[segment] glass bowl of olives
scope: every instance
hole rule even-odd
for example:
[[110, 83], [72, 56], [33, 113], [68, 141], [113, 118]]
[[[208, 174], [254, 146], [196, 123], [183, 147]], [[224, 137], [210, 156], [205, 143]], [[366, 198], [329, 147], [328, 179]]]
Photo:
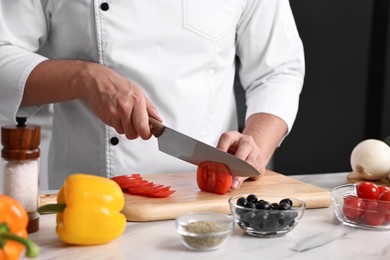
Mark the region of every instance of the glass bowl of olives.
[[294, 229], [299, 222], [303, 215], [307, 204], [303, 201], [298, 199], [279, 196], [274, 196], [250, 194], [233, 196], [229, 200], [229, 204], [232, 215], [240, 228], [248, 234], [253, 236], [266, 238], [282, 236]]

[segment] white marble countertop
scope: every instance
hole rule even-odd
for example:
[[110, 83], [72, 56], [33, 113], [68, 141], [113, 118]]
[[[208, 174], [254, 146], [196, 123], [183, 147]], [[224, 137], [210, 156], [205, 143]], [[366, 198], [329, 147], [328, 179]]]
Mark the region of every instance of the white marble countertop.
[[[332, 207], [320, 209], [307, 209], [301, 221], [295, 229], [283, 237], [275, 238], [258, 238], [247, 235], [236, 225], [234, 233], [223, 247], [217, 251], [205, 252], [196, 252], [188, 250], [181, 243], [179, 236], [176, 232], [173, 220], [141, 223], [128, 222], [125, 233], [120, 237], [108, 244], [97, 246], [72, 246], [66, 245], [59, 240], [55, 232], [55, 215], [45, 215], [40, 217], [40, 230], [28, 236], [41, 247], [41, 254], [35, 259], [75, 259], [79, 260], [86, 259], [113, 259], [117, 260], [128, 259], [203, 259], [283, 259], [296, 260], [347, 259], [390, 259], [390, 231], [370, 231], [344, 226], [335, 218]], [[346, 183], [346, 173], [332, 173], [330, 174], [296, 175], [292, 177], [330, 190], [339, 185]]]

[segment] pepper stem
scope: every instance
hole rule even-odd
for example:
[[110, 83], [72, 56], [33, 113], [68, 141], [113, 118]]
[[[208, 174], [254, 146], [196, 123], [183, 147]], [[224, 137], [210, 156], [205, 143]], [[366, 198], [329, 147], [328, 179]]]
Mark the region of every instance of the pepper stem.
[[1, 225], [0, 223], [0, 248], [2, 248], [6, 246], [6, 242], [10, 240], [17, 242], [24, 245], [26, 248], [26, 256], [30, 258], [32, 258], [38, 256], [40, 249], [38, 245], [33, 242], [33, 241], [26, 238], [21, 237], [11, 233], [10, 234], [8, 226], [6, 223], [2, 223]]
[[41, 206], [38, 208], [38, 212], [42, 215], [45, 214], [62, 213], [66, 207], [66, 204], [62, 203], [57, 203], [59, 204], [48, 204]]

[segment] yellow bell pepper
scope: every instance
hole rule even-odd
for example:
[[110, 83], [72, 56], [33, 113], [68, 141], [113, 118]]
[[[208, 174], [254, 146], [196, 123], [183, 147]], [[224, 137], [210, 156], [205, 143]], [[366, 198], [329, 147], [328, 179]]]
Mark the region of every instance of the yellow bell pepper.
[[92, 245], [103, 244], [111, 241], [118, 237], [124, 232], [126, 224], [126, 217], [120, 212], [124, 206], [124, 196], [122, 191], [118, 184], [107, 178], [91, 175], [78, 173], [69, 176], [65, 181], [57, 196], [57, 204], [45, 205], [39, 208], [39, 213], [57, 212], [56, 220], [57, 224], [56, 229], [57, 234], [60, 240], [70, 244], [83, 245]]

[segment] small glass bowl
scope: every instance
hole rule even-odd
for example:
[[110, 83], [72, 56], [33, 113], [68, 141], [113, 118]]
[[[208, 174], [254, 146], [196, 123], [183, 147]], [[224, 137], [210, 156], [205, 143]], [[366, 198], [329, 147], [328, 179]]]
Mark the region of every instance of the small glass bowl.
[[[332, 190], [331, 194], [332, 206], [336, 217], [342, 224], [363, 229], [374, 230], [390, 230], [390, 202], [357, 198], [356, 188], [357, 184], [346, 184], [337, 187]], [[345, 203], [347, 199], [352, 197], [354, 201], [352, 201]], [[367, 206], [371, 204], [375, 204], [368, 207]]]
[[[233, 215], [239, 227], [248, 234], [253, 236], [265, 238], [277, 237], [285, 235], [296, 227], [303, 215], [306, 205], [305, 201], [293, 198], [288, 198], [292, 203], [291, 209], [264, 209], [250, 208], [243, 206], [237, 205], [237, 201], [241, 198], [247, 198], [249, 194], [244, 195], [240, 195], [229, 198], [229, 203], [232, 215]], [[288, 197], [279, 196], [255, 195], [258, 200], [266, 200], [269, 204], [278, 203], [282, 200]]]
[[216, 250], [222, 247], [233, 232], [234, 226], [234, 219], [230, 215], [217, 213], [191, 213], [177, 217], [175, 221], [177, 233], [181, 235], [181, 242], [188, 248], [195, 251], [207, 251]]

